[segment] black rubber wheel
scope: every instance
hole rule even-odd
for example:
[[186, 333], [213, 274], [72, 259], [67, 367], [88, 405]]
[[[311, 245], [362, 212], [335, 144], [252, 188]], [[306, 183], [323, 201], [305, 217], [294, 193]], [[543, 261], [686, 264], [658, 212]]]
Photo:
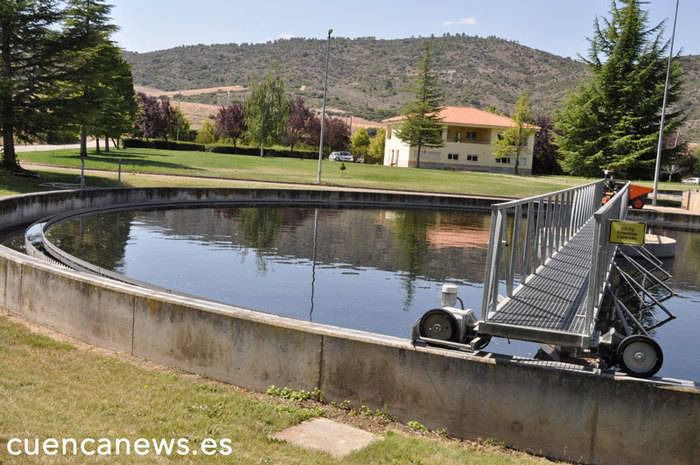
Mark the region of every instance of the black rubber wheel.
[[617, 357], [621, 370], [632, 376], [644, 378], [650, 377], [657, 373], [663, 364], [663, 353], [658, 343], [653, 339], [647, 336], [641, 335], [632, 335], [623, 339], [618, 348], [617, 353]]
[[458, 342], [459, 332], [457, 322], [453, 315], [441, 309], [433, 309], [425, 313], [421, 318], [419, 324], [419, 336], [428, 338], [449, 341]]

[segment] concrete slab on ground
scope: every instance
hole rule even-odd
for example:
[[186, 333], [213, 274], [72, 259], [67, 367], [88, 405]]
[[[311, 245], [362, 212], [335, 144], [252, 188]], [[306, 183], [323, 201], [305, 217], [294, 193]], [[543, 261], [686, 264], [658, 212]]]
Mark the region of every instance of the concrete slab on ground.
[[304, 448], [326, 452], [337, 459], [364, 448], [377, 439], [375, 435], [360, 429], [324, 418], [318, 418], [307, 421], [274, 434], [272, 438], [285, 441]]

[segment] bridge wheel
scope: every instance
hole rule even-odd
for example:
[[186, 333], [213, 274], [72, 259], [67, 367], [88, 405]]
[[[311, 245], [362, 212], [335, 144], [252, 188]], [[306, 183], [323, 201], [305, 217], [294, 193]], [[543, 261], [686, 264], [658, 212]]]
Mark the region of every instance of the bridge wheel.
[[652, 376], [658, 372], [663, 363], [663, 353], [657, 342], [648, 336], [640, 335], [632, 335], [623, 339], [618, 348], [618, 358], [622, 371], [628, 374], [636, 377], [647, 378]]
[[419, 325], [419, 334], [422, 337], [447, 341], [456, 341], [458, 338], [458, 326], [454, 317], [447, 312], [441, 309], [434, 309], [425, 313], [421, 318]]

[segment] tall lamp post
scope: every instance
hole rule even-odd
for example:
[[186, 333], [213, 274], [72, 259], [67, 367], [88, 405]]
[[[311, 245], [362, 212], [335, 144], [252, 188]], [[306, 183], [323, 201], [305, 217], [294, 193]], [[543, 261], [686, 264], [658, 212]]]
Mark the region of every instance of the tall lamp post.
[[328, 82], [329, 59], [330, 53], [330, 47], [331, 35], [334, 29], [329, 29], [328, 32], [327, 45], [325, 69], [324, 90], [323, 95], [322, 106], [321, 123], [320, 136], [319, 151], [316, 183], [321, 184], [321, 175], [322, 165], [323, 149], [324, 137], [325, 121], [326, 101]]
[[675, 36], [678, 11], [679, 0], [676, 1], [674, 20], [666, 73], [664, 92], [661, 113], [660, 126], [658, 140], [656, 161], [653, 188], [652, 203], [653, 207], [657, 205], [657, 201], [658, 185], [660, 173], [661, 157], [663, 145], [663, 135], [665, 119], [665, 113], [670, 74], [672, 61]]

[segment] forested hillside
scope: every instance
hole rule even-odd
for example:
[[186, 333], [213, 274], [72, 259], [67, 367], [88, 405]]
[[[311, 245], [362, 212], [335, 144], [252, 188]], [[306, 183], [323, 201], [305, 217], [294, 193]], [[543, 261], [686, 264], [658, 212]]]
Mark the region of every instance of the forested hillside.
[[[558, 108], [563, 98], [586, 77], [586, 68], [582, 63], [495, 37], [482, 38], [462, 35], [433, 38], [435, 65], [442, 79], [447, 104], [482, 107], [492, 105], [505, 112], [510, 112], [521, 90], [528, 90], [536, 114], [550, 114]], [[290, 92], [306, 97], [311, 105], [318, 105], [321, 96], [325, 42], [320, 40], [295, 38], [260, 44], [230, 44], [186, 46], [146, 53], [126, 53], [126, 59], [133, 64], [135, 84], [169, 91], [239, 85], [245, 87], [254, 79], [261, 79], [269, 69], [276, 68], [283, 77]], [[329, 106], [371, 119], [380, 119], [397, 113], [407, 97], [407, 87], [423, 49], [424, 38], [381, 40], [370, 38], [349, 39], [333, 38], [329, 83]], [[689, 56], [681, 58], [687, 76], [683, 104], [689, 107], [689, 120], [700, 120], [700, 56]], [[243, 99], [245, 91], [190, 94], [178, 99], [202, 103], [222, 103], [222, 99]], [[689, 121], [696, 140], [700, 137], [700, 124], [696, 121]]]

